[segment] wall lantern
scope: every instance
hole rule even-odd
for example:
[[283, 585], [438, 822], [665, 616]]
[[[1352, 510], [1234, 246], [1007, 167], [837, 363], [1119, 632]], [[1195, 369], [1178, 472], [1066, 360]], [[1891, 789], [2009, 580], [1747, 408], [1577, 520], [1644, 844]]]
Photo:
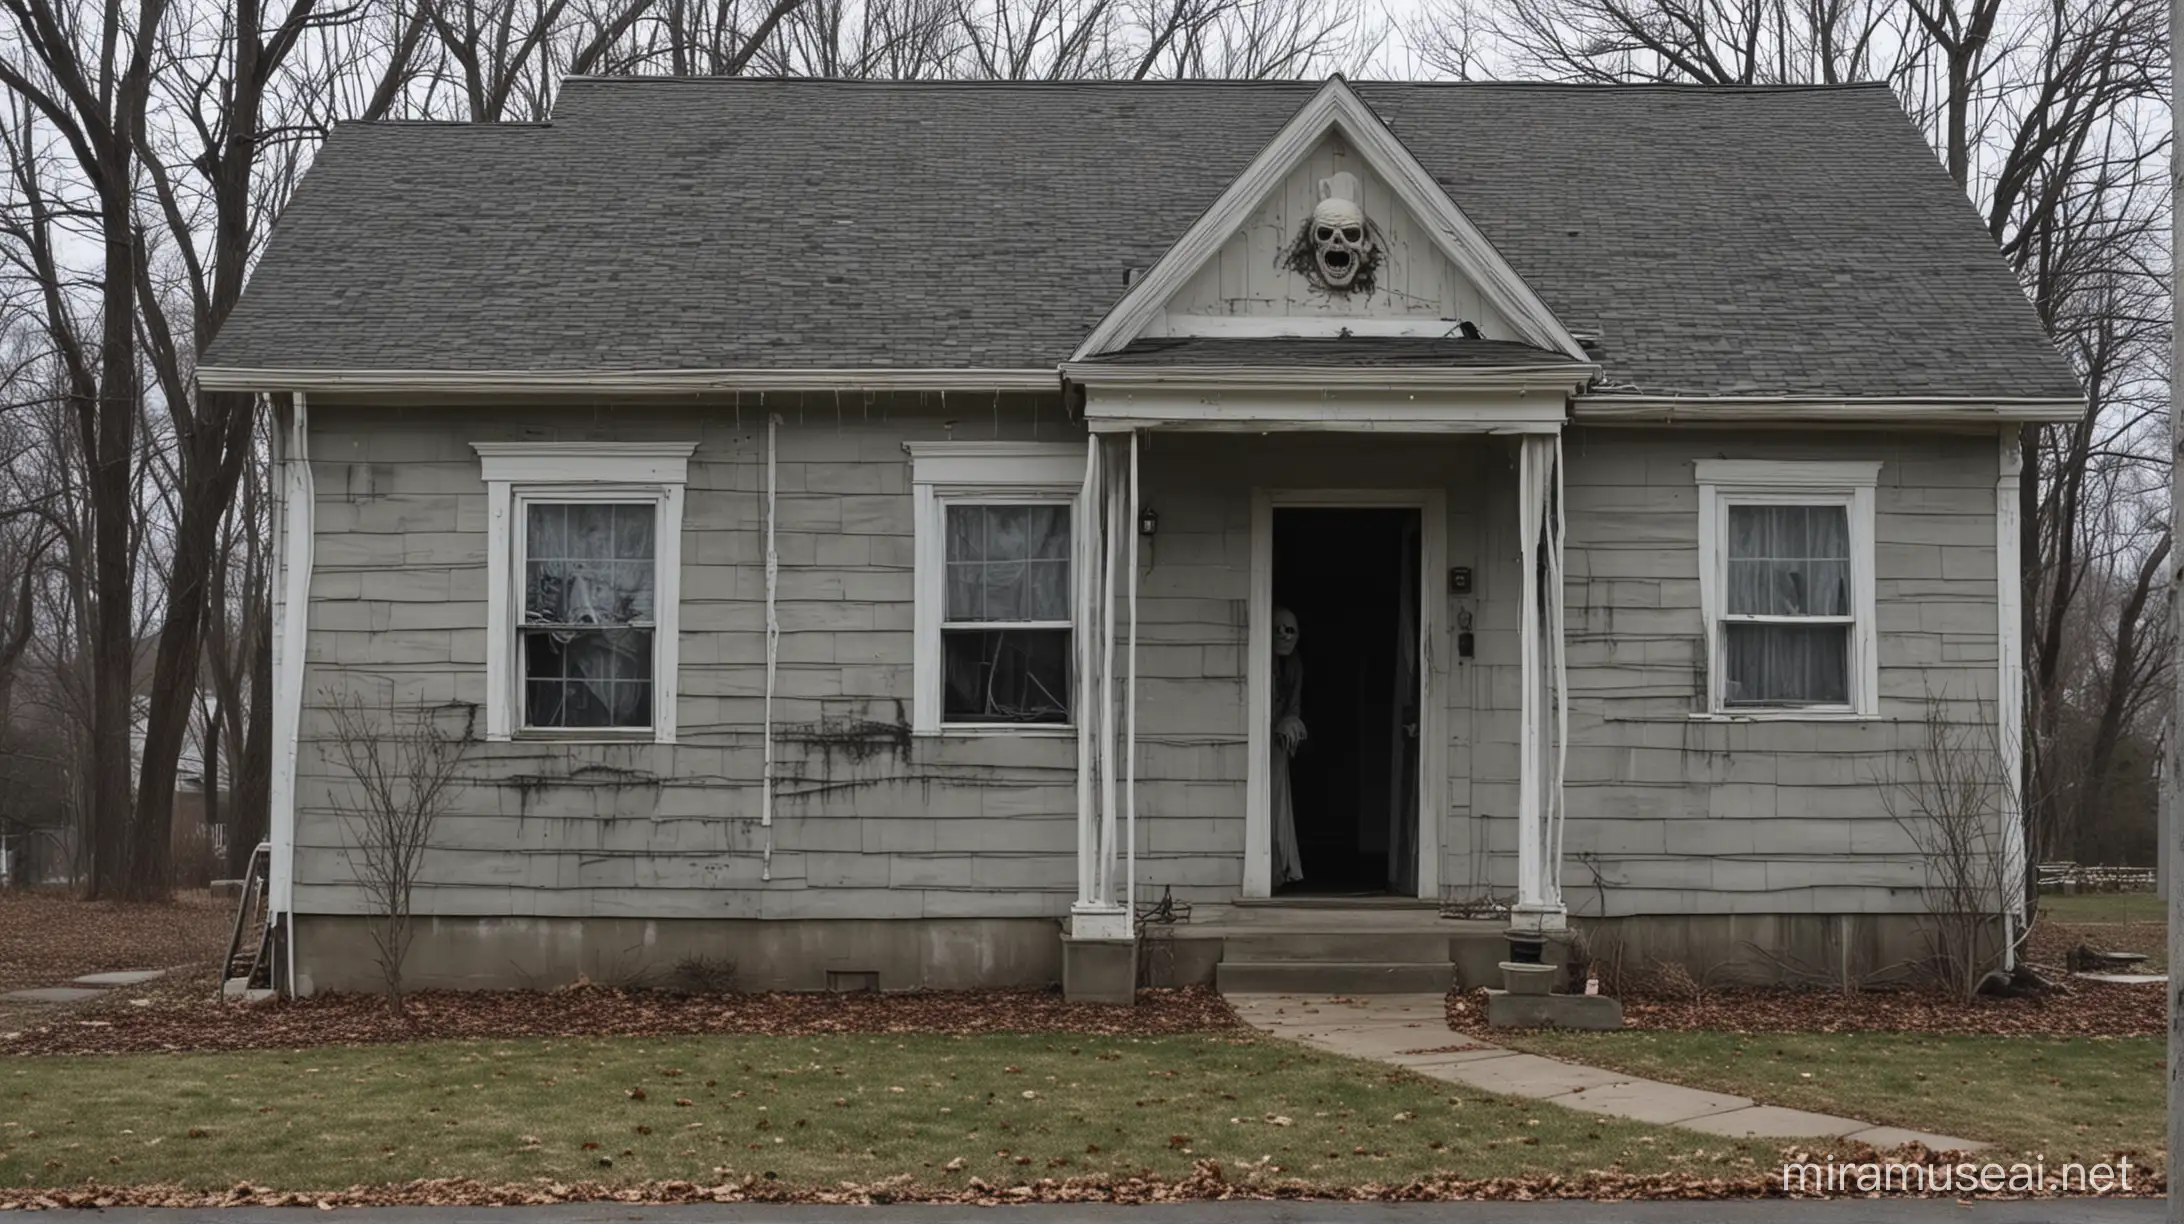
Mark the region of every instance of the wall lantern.
[[1156, 510], [1149, 505], [1141, 507], [1138, 523], [1138, 530], [1141, 536], [1150, 538], [1157, 534], [1159, 516]]

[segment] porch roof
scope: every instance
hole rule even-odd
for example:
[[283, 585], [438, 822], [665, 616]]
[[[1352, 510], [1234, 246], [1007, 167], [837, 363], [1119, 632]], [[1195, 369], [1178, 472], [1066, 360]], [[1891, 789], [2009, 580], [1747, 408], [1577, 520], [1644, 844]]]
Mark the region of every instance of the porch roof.
[[1456, 337], [1168, 337], [1139, 339], [1119, 350], [1089, 358], [1081, 364], [1121, 367], [1378, 368], [1529, 369], [1544, 367], [1575, 367], [1580, 364], [1566, 354], [1520, 342]]

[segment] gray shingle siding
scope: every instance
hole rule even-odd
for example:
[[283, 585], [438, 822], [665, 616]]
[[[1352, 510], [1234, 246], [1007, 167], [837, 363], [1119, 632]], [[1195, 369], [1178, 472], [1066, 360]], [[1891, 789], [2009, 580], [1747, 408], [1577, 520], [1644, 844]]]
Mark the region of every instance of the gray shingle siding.
[[[205, 364], [235, 368], [574, 371], [722, 368], [1036, 368], [1062, 361], [1123, 291], [1125, 270], [1152, 265], [1316, 88], [1312, 83], [1010, 84], [575, 79], [565, 85], [553, 123], [538, 125], [345, 124], [324, 145]], [[1600, 333], [1609, 385], [1662, 393], [2075, 398], [2080, 392], [1969, 206], [1884, 88], [1728, 89], [1365, 83], [1356, 88], [1568, 327]]]
[[[768, 836], [758, 823], [764, 721], [764, 428], [759, 414], [684, 407], [552, 408], [324, 406], [313, 410], [316, 533], [299, 775], [297, 906], [305, 914], [361, 911], [334, 805], [343, 772], [330, 756], [328, 697], [392, 684], [405, 703], [484, 700], [486, 495], [473, 440], [697, 440], [685, 510], [677, 744], [476, 744], [425, 871], [419, 912], [446, 917], [861, 918], [1058, 918], [1076, 896], [1076, 742], [1071, 738], [911, 736], [913, 505], [903, 439], [1080, 438], [1051, 401], [1009, 400], [961, 418], [904, 396], [835, 417], [831, 397], [779, 397], [778, 451], [781, 650], [775, 707], [778, 784], [770, 881], [760, 878]], [[1565, 888], [1575, 913], [1629, 914], [1919, 912], [1918, 867], [1882, 789], [1919, 741], [1927, 693], [1945, 694], [1965, 721], [1990, 717], [1996, 687], [1995, 446], [1987, 436], [1687, 428], [1575, 430], [1568, 443], [1567, 615], [1572, 703]], [[1448, 661], [1441, 881], [1459, 894], [1513, 889], [1519, 759], [1519, 555], [1511, 439], [1282, 435], [1162, 437], [1145, 449], [1143, 487], [1162, 517], [1140, 577], [1139, 895], [1226, 901], [1241, 890], [1247, 765], [1246, 672], [1252, 487], [1442, 487], [1448, 499], [1448, 563], [1475, 569], [1476, 657]], [[1697, 457], [1881, 460], [1876, 512], [1881, 716], [1831, 723], [1699, 723]]]

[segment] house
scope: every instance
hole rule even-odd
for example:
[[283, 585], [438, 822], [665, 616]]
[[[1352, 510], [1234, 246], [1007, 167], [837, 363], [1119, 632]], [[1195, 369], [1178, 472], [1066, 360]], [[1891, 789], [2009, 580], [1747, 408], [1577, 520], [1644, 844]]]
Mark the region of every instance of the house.
[[[342, 825], [327, 702], [380, 685], [403, 709], [468, 711], [477, 735], [418, 887], [414, 984], [479, 987], [638, 979], [694, 957], [730, 961], [749, 988], [1068, 982], [1081, 997], [1122, 997], [1135, 973], [1240, 986], [1429, 987], [1490, 972], [1512, 924], [1716, 976], [1868, 975], [1923, 955], [1929, 866], [1890, 792], [1935, 711], [2016, 771], [2019, 427], [2079, 415], [2083, 394], [1966, 202], [1885, 88], [1615, 88], [1485, 84], [864, 82], [575, 78], [546, 124], [348, 124], [327, 140], [198, 375], [203, 387], [261, 393], [276, 414], [283, 485], [272, 887], [296, 990], [366, 988], [377, 980]], [[1993, 816], [2000, 853], [2020, 856], [2003, 786]]]

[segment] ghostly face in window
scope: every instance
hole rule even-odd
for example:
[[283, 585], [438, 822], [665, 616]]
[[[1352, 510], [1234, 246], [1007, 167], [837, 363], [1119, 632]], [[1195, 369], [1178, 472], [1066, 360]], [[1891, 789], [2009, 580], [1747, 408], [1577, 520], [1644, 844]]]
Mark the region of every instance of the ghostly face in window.
[[1295, 651], [1301, 636], [1299, 625], [1296, 616], [1286, 608], [1275, 608], [1273, 616], [1273, 647], [1276, 657], [1287, 657]]

